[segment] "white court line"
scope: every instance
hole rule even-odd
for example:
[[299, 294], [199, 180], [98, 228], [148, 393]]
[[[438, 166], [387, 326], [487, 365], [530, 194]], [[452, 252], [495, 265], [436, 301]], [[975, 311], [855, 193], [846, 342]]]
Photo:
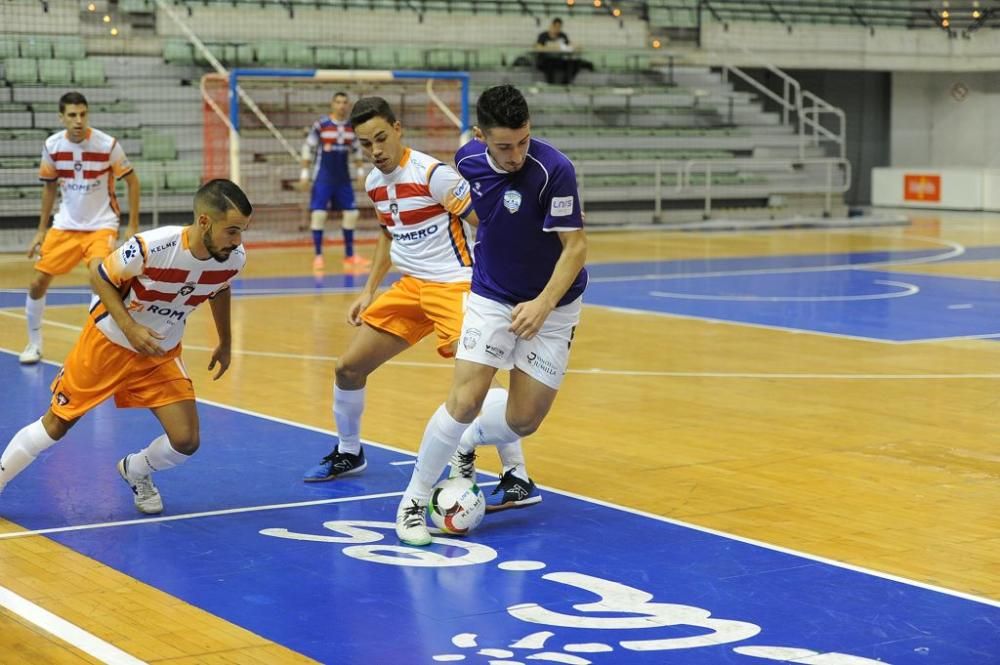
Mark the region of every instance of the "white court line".
[[920, 288], [915, 285], [903, 282], [884, 280], [873, 280], [874, 284], [894, 286], [901, 287], [901, 291], [859, 295], [813, 296], [767, 296], [745, 295], [709, 294], [681, 293], [677, 292], [650, 291], [649, 295], [656, 297], [676, 299], [713, 301], [752, 302], [834, 302], [880, 300], [911, 296], [920, 292]]
[[[886, 380], [891, 379], [987, 379], [1000, 378], [1000, 373], [938, 374], [934, 373], [914, 374], [803, 373], [733, 372], [700, 372], [637, 370], [621, 370], [598, 368], [568, 368], [567, 373], [571, 374], [597, 376], [621, 376], [671, 378], [804, 379]], [[751, 327], [802, 334], [807, 334], [885, 344], [903, 345], [931, 342], [973, 340], [999, 338], [1000, 333], [902, 341], [820, 332], [762, 324], [739, 322], [707, 317], [592, 305], [587, 306], [633, 315], [647, 315], [695, 320], [728, 325]], [[232, 349], [233, 355], [335, 363], [339, 356], [331, 356]], [[454, 363], [391, 360], [384, 364], [406, 367], [452, 370]], [[43, 324], [59, 328], [80, 331], [82, 327], [59, 322], [43, 320]], [[184, 349], [211, 353], [215, 348], [196, 345], [184, 345]], [[0, 314], [14, 318], [25, 319], [23, 314], [0, 310]], [[56, 367], [62, 364], [46, 360]]]
[[[729, 540], [749, 544], [769, 550], [788, 554], [809, 560], [895, 582], [940, 593], [991, 606], [1000, 607], [1000, 601], [875, 570], [736, 535], [631, 508], [543, 485], [538, 485], [542, 489], [585, 502], [618, 510], [658, 521], [709, 534]], [[144, 518], [104, 524], [108, 526], [139, 524], [161, 521], [188, 519], [204, 516], [249, 512], [264, 509], [279, 509], [285, 507], [300, 507], [296, 504], [277, 504], [270, 506], [241, 508], [156, 518]], [[282, 418], [199, 398], [199, 402], [227, 410], [309, 431], [335, 435], [333, 431], [295, 422]], [[363, 439], [366, 444], [414, 457], [414, 453], [386, 444]], [[11, 534], [0, 534], [0, 538], [21, 537], [31, 535], [43, 535], [53, 530], [44, 530], [15, 532]], [[298, 503], [304, 506], [326, 502], [330, 503], [350, 501], [356, 497], [342, 497], [340, 498]], [[58, 527], [62, 531], [78, 530], [98, 528], [98, 525], [81, 525], [77, 527]], [[363, 495], [360, 500], [390, 496], [400, 496], [402, 491], [380, 495]], [[0, 353], [16, 355], [13, 351], [0, 347]], [[496, 485], [496, 481], [479, 484], [483, 486]], [[51, 361], [42, 361], [54, 365]]]
[[140, 660], [75, 625], [70, 623], [4, 587], [0, 586], [0, 606], [6, 609], [64, 642], [108, 665], [145, 665], [146, 661]]

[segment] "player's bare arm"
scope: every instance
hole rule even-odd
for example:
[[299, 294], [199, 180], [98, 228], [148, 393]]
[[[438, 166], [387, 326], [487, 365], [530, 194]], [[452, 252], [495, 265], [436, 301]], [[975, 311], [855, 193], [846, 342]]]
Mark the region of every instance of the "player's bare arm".
[[509, 330], [522, 339], [529, 340], [536, 335], [547, 317], [570, 288], [586, 262], [587, 246], [585, 231], [581, 228], [573, 231], [557, 232], [563, 246], [561, 254], [545, 287], [536, 299], [517, 304], [512, 311], [512, 323]]
[[391, 235], [383, 229], [377, 241], [370, 272], [365, 285], [357, 299], [352, 303], [348, 311], [347, 320], [351, 326], [361, 326], [361, 315], [373, 301], [376, 293], [385, 276], [391, 267], [390, 248], [392, 240]]
[[27, 256], [30, 260], [38, 253], [46, 235], [49, 225], [58, 190], [58, 182], [54, 180], [44, 182], [43, 184], [41, 208], [38, 229], [31, 242], [27, 251]]
[[125, 239], [131, 238], [138, 232], [140, 215], [140, 181], [134, 170], [125, 175], [123, 179], [126, 183], [129, 208], [129, 219], [125, 234]]
[[214, 350], [207, 368], [210, 372], [218, 363], [218, 369], [212, 378], [217, 381], [228, 369], [231, 363], [231, 288], [225, 288], [210, 299], [210, 305], [219, 340], [218, 344]]
[[100, 274], [100, 262], [94, 262], [90, 268], [90, 281], [92, 289], [98, 296], [112, 318], [138, 354], [148, 356], [162, 356], [165, 352], [158, 343], [165, 337], [155, 331], [138, 323], [130, 316], [123, 303], [117, 289]]

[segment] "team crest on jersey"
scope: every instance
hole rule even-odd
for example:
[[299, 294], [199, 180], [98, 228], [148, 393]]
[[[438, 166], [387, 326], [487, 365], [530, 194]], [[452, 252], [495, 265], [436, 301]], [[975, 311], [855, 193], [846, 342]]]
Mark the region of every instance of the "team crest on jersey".
[[399, 210], [398, 204], [394, 202], [390, 204], [390, 212], [393, 216], [394, 215], [398, 214], [398, 208]]
[[516, 213], [519, 209], [522, 201], [522, 197], [520, 193], [514, 190], [510, 190], [504, 193], [504, 205], [511, 214]]
[[195, 283], [189, 282], [184, 284], [184, 286], [180, 288], [179, 292], [178, 292], [180, 296], [187, 296], [195, 290]]
[[462, 340], [462, 344], [465, 349], [470, 350], [476, 347], [482, 334], [480, 330], [474, 328], [470, 328], [465, 331]]

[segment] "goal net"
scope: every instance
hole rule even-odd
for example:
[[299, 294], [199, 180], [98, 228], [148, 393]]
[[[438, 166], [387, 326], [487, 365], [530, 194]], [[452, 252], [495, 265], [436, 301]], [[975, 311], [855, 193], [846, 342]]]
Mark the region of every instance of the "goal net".
[[[351, 102], [368, 95], [386, 98], [403, 127], [405, 139], [409, 146], [450, 162], [469, 129], [469, 78], [467, 73], [363, 70], [301, 70], [233, 69], [227, 75], [207, 74], [201, 80], [203, 107], [203, 180], [225, 176], [241, 184], [255, 205], [253, 231], [254, 243], [293, 244], [309, 242], [309, 193], [296, 187], [300, 172], [301, 147], [312, 124], [330, 113], [330, 101], [338, 90], [347, 93]], [[356, 197], [361, 216], [361, 228], [377, 226], [368, 198], [359, 193]]]

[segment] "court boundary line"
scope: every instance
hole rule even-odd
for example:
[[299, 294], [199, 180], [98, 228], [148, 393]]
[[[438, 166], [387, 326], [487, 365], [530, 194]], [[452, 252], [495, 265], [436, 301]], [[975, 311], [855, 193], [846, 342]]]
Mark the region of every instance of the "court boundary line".
[[[567, 374], [587, 376], [621, 376], [675, 378], [783, 379], [796, 380], [944, 380], [995, 379], [1000, 378], [1000, 373], [939, 374], [935, 373], [913, 374], [863, 374], [807, 373], [723, 372], [697, 372], [607, 369], [601, 368], [568, 368]], [[340, 357], [305, 354], [233, 349], [232, 355], [334, 363]], [[452, 369], [452, 363], [391, 360], [386, 365], [431, 369]], [[685, 318], [687, 316], [593, 305], [598, 308], [615, 310], [627, 314], [652, 314]], [[1000, 337], [1000, 332], [981, 336], [942, 338], [937, 341], [958, 341], [995, 338]], [[82, 327], [55, 321], [43, 321], [44, 325], [70, 330], [81, 331]], [[215, 348], [198, 345], [183, 345], [184, 350], [203, 352], [212, 352]], [[24, 315], [0, 309], [0, 314], [14, 318], [25, 319]], [[714, 323], [744, 325], [724, 320], [710, 320]], [[60, 362], [42, 359], [45, 363], [61, 367]], [[0, 348], [0, 352], [17, 355], [13, 350]], [[910, 344], [919, 342], [891, 342], [898, 344]], [[870, 340], [889, 344], [888, 340]], [[693, 317], [699, 320], [709, 320], [699, 317]]]
[[[1000, 601], [981, 596], [856, 565], [734, 534], [629, 507], [616, 504], [544, 485], [538, 485], [545, 490], [588, 503], [594, 504], [719, 537], [725, 539], [751, 545], [835, 567], [991, 606], [1000, 608]], [[337, 435], [334, 431], [206, 399], [198, 398], [198, 402], [218, 408], [308, 431], [333, 436]], [[365, 439], [366, 444], [415, 458], [416, 453], [388, 444]], [[183, 516], [168, 516], [163, 518], [149, 518], [126, 521], [132, 523], [152, 523], [156, 520], [163, 521], [179, 519]], [[306, 504], [343, 502], [352, 500], [356, 497], [339, 497], [334, 499], [318, 500], [300, 503]], [[226, 509], [230, 512], [252, 512], [254, 506], [237, 509]], [[404, 492], [382, 493], [386, 496], [399, 496]], [[10, 350], [0, 348], [0, 352], [15, 355]], [[64, 531], [72, 530], [74, 527], [55, 527]], [[379, 495], [366, 495], [366, 498], [385, 498]], [[12, 534], [0, 534], [0, 538], [12, 538]], [[32, 535], [26, 532], [10, 532]], [[220, 511], [207, 511], [214, 514]], [[51, 361], [42, 361], [53, 365]]]
[[0, 586], [0, 605], [15, 615], [23, 619], [64, 643], [81, 651], [108, 665], [147, 665], [147, 661], [141, 660], [85, 630], [17, 594], [6, 587]]

